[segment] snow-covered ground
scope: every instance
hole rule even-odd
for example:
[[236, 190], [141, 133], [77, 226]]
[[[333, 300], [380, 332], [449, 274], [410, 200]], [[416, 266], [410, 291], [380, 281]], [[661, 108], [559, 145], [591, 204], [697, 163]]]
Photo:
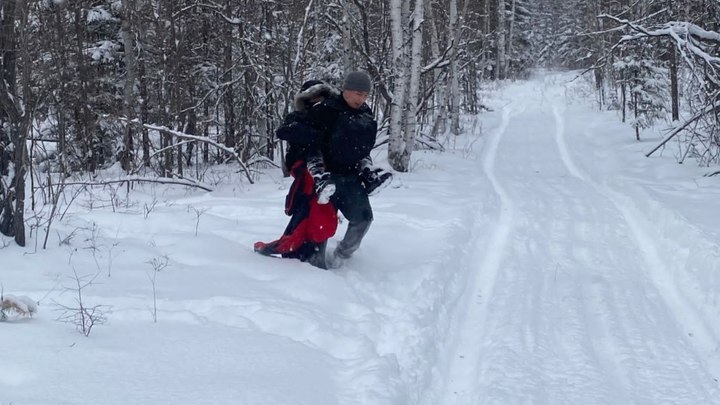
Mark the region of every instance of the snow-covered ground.
[[[44, 230], [34, 230], [27, 249], [10, 245], [0, 250], [0, 279], [5, 293], [40, 301], [33, 319], [12, 317], [0, 326], [0, 404], [293, 404], [392, 405], [507, 404], [720, 404], [720, 250], [719, 179], [701, 177], [707, 169], [674, 163], [670, 150], [648, 159], [641, 155], [661, 136], [645, 134], [647, 141], [636, 142], [631, 128], [619, 122], [615, 113], [595, 111], [578, 84], [565, 85], [568, 75], [545, 74], [498, 90], [488, 102], [494, 111], [466, 121], [468, 133], [453, 140], [445, 153], [415, 153], [412, 173], [397, 174], [392, 186], [372, 199], [376, 219], [359, 252], [338, 271], [322, 271], [297, 261], [264, 257], [251, 252], [254, 241], [276, 239], [287, 222], [281, 208], [289, 181], [272, 169], [257, 185], [247, 185], [240, 174], [216, 174], [220, 184], [214, 193], [146, 185], [126, 194], [122, 188], [114, 198], [101, 188], [74, 201], [62, 220], [51, 227], [47, 251], [41, 249]], [[106, 318], [85, 336], [76, 330], [64, 307], [77, 307], [78, 278], [83, 304]], [[330, 246], [345, 232], [343, 224]]]

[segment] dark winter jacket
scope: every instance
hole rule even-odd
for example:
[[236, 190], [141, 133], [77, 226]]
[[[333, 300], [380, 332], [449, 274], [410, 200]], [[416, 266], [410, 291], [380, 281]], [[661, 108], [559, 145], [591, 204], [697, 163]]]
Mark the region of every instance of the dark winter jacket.
[[312, 106], [312, 101], [319, 97], [328, 98], [338, 94], [338, 91], [329, 85], [322, 83], [311, 87], [297, 94], [294, 99], [294, 104], [295, 110], [287, 115], [282, 125], [276, 132], [276, 136], [280, 139], [288, 142], [288, 148], [285, 159], [287, 169], [292, 168], [297, 161], [310, 159], [316, 155], [320, 155], [320, 151], [319, 132], [307, 123], [307, 115]]
[[307, 123], [319, 132], [320, 147], [322, 151], [326, 170], [334, 174], [345, 175], [358, 173], [362, 162], [366, 165], [370, 160], [369, 155], [376, 141], [377, 123], [374, 119], [371, 109], [365, 103], [358, 109], [354, 109], [347, 104], [341, 94], [337, 94], [330, 97], [321, 103], [312, 107], [307, 114]]

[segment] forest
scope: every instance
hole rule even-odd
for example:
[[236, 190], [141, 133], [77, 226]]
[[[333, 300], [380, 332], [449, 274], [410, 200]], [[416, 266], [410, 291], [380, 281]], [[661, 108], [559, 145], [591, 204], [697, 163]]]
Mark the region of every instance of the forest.
[[[463, 133], [462, 115], [483, 113], [485, 109], [480, 89], [489, 83], [528, 78], [535, 69], [572, 70], [595, 83], [597, 109], [618, 111], [618, 117], [629, 125], [628, 135], [640, 140], [646, 128], [656, 125], [666, 127], [666, 138], [647, 155], [673, 142], [678, 163], [691, 159], [701, 165], [715, 168], [720, 160], [720, 2], [708, 0], [491, 0], [0, 0], [0, 232], [25, 246], [26, 216], [57, 206], [58, 198], [70, 199], [77, 189], [121, 182], [166, 182], [191, 187], [206, 187], [205, 170], [210, 165], [236, 165], [238, 175], [253, 183], [261, 170], [280, 166], [284, 145], [275, 136], [275, 130], [292, 107], [292, 99], [303, 81], [315, 78], [339, 85], [345, 72], [361, 69], [372, 75], [374, 89], [369, 102], [379, 122], [378, 145], [387, 144], [388, 161], [395, 171], [411, 171], [411, 153], [420, 149], [443, 149], [446, 137]], [[114, 179], [97, 174], [114, 167]], [[47, 227], [57, 213], [51, 212], [43, 218]]]

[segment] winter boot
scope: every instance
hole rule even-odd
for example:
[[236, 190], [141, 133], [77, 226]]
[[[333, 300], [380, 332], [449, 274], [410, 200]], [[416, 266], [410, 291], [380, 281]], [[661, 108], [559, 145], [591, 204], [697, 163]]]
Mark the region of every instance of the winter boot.
[[349, 223], [345, 235], [331, 254], [326, 259], [327, 268], [334, 269], [341, 267], [347, 259], [349, 259], [352, 255], [360, 246], [362, 240], [369, 229], [371, 222], [370, 220], [351, 223]]
[[326, 264], [328, 269], [337, 269], [343, 266], [344, 262], [349, 258], [342, 255], [336, 248], [332, 253], [327, 256], [326, 260]]
[[321, 269], [327, 270], [329, 268], [326, 259], [326, 246], [327, 242], [321, 242], [315, 248], [315, 253], [308, 257], [307, 262], [312, 265]]

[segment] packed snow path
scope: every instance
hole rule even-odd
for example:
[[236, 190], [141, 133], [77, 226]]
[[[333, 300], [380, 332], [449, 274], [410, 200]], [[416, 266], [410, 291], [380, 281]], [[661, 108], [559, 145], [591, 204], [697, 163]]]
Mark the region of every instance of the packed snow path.
[[592, 139], [594, 129], [591, 117], [577, 117], [578, 109], [567, 113], [568, 102], [556, 78], [548, 77], [543, 81], [513, 85], [505, 91], [506, 102], [498, 125], [488, 131], [482, 155], [484, 174], [488, 180], [487, 197], [497, 199], [496, 221], [484, 231], [490, 236], [470, 241], [476, 244], [463, 269], [468, 272], [466, 288], [453, 315], [448, 343], [425, 404], [719, 404], [718, 337], [685, 296], [675, 287], [671, 272], [659, 254], [660, 243], [648, 217], [625, 192], [591, 172], [594, 164], [570, 149], [568, 137], [582, 135]]

